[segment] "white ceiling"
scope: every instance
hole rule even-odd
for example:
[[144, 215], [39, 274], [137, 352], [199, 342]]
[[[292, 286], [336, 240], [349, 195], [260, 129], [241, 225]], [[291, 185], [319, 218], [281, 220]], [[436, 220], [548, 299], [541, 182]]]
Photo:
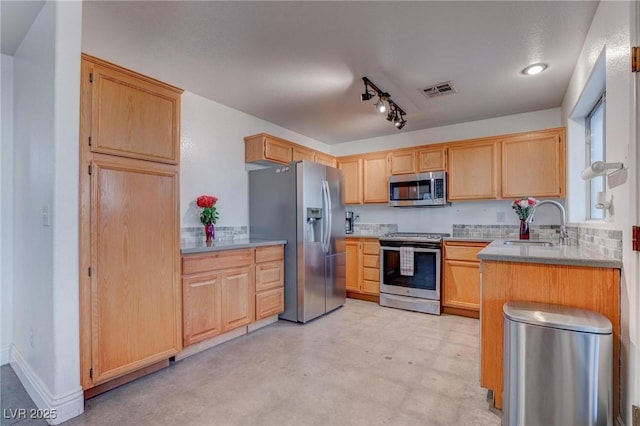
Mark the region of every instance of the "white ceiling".
[[[83, 5], [83, 51], [149, 75], [228, 106], [329, 144], [556, 107], [560, 106], [577, 58], [598, 3], [577, 1], [409, 1], [299, 1], [287, 2], [265, 1], [167, 1], [153, 2], [131, 1], [85, 1]], [[373, 109], [374, 100], [362, 104], [359, 98], [364, 89], [361, 76], [367, 76], [407, 112], [408, 125], [400, 131]], [[448, 80], [453, 81], [458, 93], [433, 99], [426, 98], [420, 89]], [[539, 61], [549, 63], [549, 69], [537, 76], [524, 76], [520, 72], [524, 66]]]
[[0, 37], [1, 53], [12, 56], [14, 55], [16, 50], [23, 39], [34, 20], [44, 5], [45, 1], [37, 1], [33, 0], [29, 1], [4, 0], [0, 0], [0, 26], [1, 32]]

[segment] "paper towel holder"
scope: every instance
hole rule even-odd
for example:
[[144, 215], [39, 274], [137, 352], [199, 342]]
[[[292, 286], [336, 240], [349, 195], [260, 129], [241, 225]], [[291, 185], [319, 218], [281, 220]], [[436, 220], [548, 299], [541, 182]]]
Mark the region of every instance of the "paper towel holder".
[[606, 163], [602, 161], [596, 161], [582, 171], [581, 176], [582, 180], [588, 180], [600, 176], [604, 175], [608, 170], [616, 169], [616, 171], [621, 169], [624, 167], [622, 162], [618, 162]]

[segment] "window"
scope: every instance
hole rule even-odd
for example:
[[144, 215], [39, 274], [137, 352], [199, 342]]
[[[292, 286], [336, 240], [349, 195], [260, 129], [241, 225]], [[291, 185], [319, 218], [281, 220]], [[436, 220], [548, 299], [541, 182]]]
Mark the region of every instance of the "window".
[[[606, 161], [605, 156], [605, 94], [603, 94], [596, 103], [591, 111], [586, 118], [586, 165], [587, 167], [595, 161]], [[594, 208], [597, 193], [605, 190], [605, 176], [599, 176], [588, 181], [586, 198], [587, 204], [587, 219], [604, 219], [604, 210]]]

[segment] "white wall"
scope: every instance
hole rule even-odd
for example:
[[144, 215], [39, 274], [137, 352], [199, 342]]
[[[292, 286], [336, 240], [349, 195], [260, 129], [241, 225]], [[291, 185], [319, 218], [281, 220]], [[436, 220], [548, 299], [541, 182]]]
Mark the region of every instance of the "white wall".
[[245, 169], [244, 156], [244, 137], [263, 132], [278, 136], [324, 152], [329, 152], [329, 147], [325, 144], [225, 106], [190, 92], [186, 92], [182, 95], [181, 122], [181, 167], [180, 177], [181, 203], [180, 207], [182, 227], [201, 226], [199, 219], [200, 208], [195, 205], [196, 198], [202, 194], [213, 195], [219, 198], [217, 205], [220, 216], [217, 226], [248, 226], [248, 174]]
[[1, 235], [0, 246], [0, 278], [1, 284], [0, 289], [2, 297], [0, 299], [0, 364], [4, 365], [9, 362], [9, 350], [12, 339], [12, 331], [13, 323], [12, 319], [13, 279], [13, 63], [13, 57], [2, 54], [0, 59], [1, 71], [0, 70], [1, 84], [0, 92], [1, 98], [0, 111], [1, 115], [0, 120], [2, 131], [0, 153], [0, 231]]
[[[621, 412], [625, 424], [631, 425], [631, 404], [640, 402], [637, 371], [638, 367], [640, 336], [637, 314], [639, 308], [638, 281], [638, 255], [630, 250], [631, 244], [630, 229], [637, 217], [638, 192], [636, 155], [637, 151], [635, 88], [635, 77], [630, 71], [630, 47], [636, 39], [637, 29], [637, 2], [600, 2], [599, 6], [584, 44], [562, 105], [563, 122], [571, 128], [577, 125], [570, 119], [576, 110], [582, 107], [581, 100], [587, 95], [589, 82], [600, 56], [604, 49], [606, 93], [606, 161], [622, 161], [629, 170], [628, 182], [608, 192], [614, 196], [615, 213], [607, 227], [623, 230], [623, 266], [621, 282], [621, 323], [622, 357], [621, 380], [622, 391]], [[580, 165], [569, 169], [569, 191], [584, 191], [584, 185], [578, 177]], [[579, 149], [575, 144], [582, 144], [584, 140], [580, 135], [580, 129], [569, 133], [568, 146]]]
[[[51, 423], [56, 424], [83, 412], [83, 399], [79, 373], [78, 282], [78, 176], [79, 84], [81, 17], [82, 2], [46, 2], [14, 56], [14, 224], [13, 337], [11, 364], [38, 408], [57, 410], [57, 418]], [[42, 216], [43, 209], [48, 210], [50, 218], [45, 222]]]

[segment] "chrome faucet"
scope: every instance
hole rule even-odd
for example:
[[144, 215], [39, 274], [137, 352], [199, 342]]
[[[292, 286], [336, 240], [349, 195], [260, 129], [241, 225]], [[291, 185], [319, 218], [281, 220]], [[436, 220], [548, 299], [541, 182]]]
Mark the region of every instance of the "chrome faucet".
[[566, 226], [566, 213], [565, 209], [562, 204], [556, 201], [552, 200], [542, 200], [534, 205], [529, 216], [526, 220], [526, 223], [529, 224], [533, 222], [535, 211], [542, 205], [547, 204], [551, 204], [555, 206], [559, 209], [561, 222], [560, 227], [560, 245], [567, 245], [569, 241], [569, 237]]

